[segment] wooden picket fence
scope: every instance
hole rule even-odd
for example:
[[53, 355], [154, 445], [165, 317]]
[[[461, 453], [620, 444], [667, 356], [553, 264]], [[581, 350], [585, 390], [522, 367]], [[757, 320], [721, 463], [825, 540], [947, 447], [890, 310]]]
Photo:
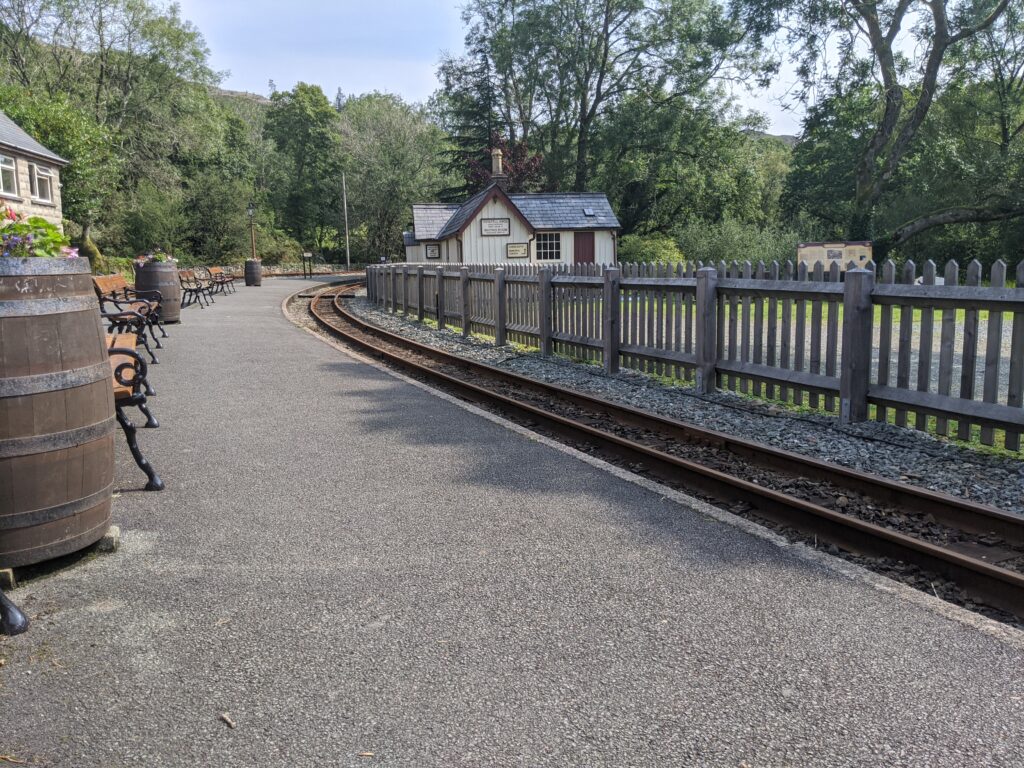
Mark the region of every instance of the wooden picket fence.
[[983, 286], [981, 265], [973, 260], [964, 271], [951, 260], [938, 281], [935, 264], [926, 262], [919, 283], [913, 263], [898, 270], [891, 261], [876, 269], [808, 268], [794, 263], [645, 264], [614, 267], [514, 265], [408, 265], [368, 267], [368, 297], [388, 309], [492, 339], [498, 346], [512, 342], [603, 366], [612, 373], [621, 366], [693, 384], [702, 393], [723, 389], [837, 414], [845, 423], [875, 419], [1019, 452], [1024, 431], [1024, 261], [1015, 270], [1016, 287], [1006, 287], [1007, 266], [997, 261]]

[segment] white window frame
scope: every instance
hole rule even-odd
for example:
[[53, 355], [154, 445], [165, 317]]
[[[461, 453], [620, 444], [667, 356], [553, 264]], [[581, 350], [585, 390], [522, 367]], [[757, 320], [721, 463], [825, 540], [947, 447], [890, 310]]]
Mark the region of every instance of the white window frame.
[[[16, 159], [10, 156], [0, 154], [0, 195], [11, 197], [18, 197], [18, 180], [17, 163]], [[13, 183], [13, 189], [6, 188], [3, 182], [3, 170], [10, 170]]]
[[[55, 177], [51, 168], [47, 166], [36, 163], [30, 163], [28, 167], [29, 175], [31, 196], [33, 201], [52, 204], [54, 201], [54, 187]], [[40, 194], [39, 184], [40, 178], [47, 179], [48, 196], [45, 197]]]
[[561, 261], [561, 232], [540, 232], [536, 234], [535, 247], [536, 261]]

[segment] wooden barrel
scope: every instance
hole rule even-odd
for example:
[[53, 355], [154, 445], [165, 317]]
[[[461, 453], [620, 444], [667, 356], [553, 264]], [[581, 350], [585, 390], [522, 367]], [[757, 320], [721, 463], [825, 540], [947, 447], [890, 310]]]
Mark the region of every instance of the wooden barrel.
[[245, 285], [261, 285], [263, 282], [263, 265], [254, 259], [247, 259], [245, 263]]
[[88, 259], [82, 258], [0, 258], [0, 567], [24, 566], [73, 552], [99, 540], [109, 527], [114, 466], [114, 410], [111, 371]]
[[161, 318], [166, 323], [177, 323], [181, 321], [181, 308], [182, 294], [176, 262], [147, 262], [141, 265], [135, 264], [135, 286], [138, 291], [155, 290], [161, 292]]

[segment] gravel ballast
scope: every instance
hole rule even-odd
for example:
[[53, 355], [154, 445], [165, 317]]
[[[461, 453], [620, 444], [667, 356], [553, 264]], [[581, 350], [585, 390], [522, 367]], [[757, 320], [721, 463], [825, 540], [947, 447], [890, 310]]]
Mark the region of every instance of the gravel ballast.
[[774, 404], [741, 397], [728, 391], [699, 396], [691, 387], [667, 385], [640, 372], [625, 370], [609, 377], [601, 368], [557, 357], [547, 358], [509, 346], [497, 349], [487, 341], [462, 337], [459, 331], [439, 330], [376, 308], [370, 301], [360, 296], [346, 306], [369, 322], [417, 341], [469, 358], [519, 373], [708, 428], [763, 442], [777, 447], [958, 496], [1024, 516], [1024, 461], [992, 455], [950, 443], [919, 432], [873, 421], [843, 426], [834, 416], [793, 412]]

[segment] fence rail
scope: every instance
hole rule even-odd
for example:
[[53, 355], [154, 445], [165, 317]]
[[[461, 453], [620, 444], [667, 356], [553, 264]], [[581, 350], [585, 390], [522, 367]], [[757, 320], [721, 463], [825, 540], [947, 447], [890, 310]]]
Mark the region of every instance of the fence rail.
[[803, 264], [644, 265], [552, 267], [516, 265], [448, 266], [386, 265], [367, 268], [368, 297], [386, 309], [493, 339], [498, 346], [511, 342], [538, 348], [543, 355], [557, 354], [601, 364], [611, 373], [623, 367], [693, 383], [701, 393], [722, 389], [836, 413], [845, 423], [872, 419], [1020, 451], [1024, 427], [1024, 261], [1015, 269], [1015, 287], [1006, 286], [1007, 267], [997, 261], [983, 286], [981, 265], [973, 260], [963, 271], [951, 260], [939, 280], [934, 263], [925, 263], [920, 280], [912, 263], [898, 269], [892, 262], [870, 269], [808, 268]]

